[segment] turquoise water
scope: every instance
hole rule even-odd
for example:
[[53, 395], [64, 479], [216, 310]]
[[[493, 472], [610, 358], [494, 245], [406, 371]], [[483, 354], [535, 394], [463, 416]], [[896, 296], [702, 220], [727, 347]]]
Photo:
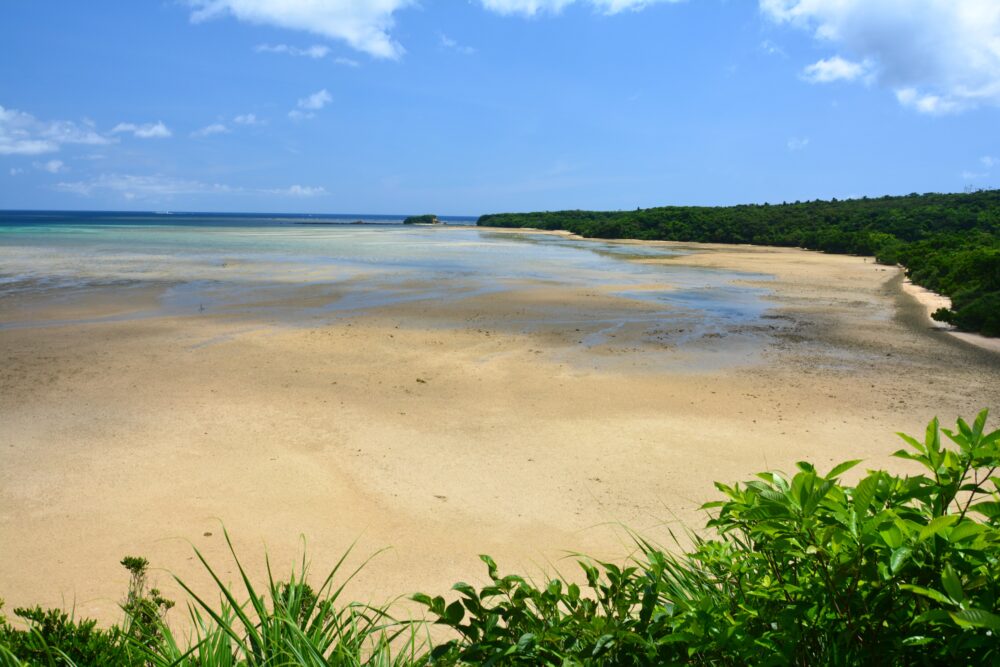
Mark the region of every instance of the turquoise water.
[[[522, 287], [527, 281], [566, 287], [600, 287], [623, 297], [657, 304], [702, 320], [729, 324], [756, 321], [767, 308], [766, 290], [733, 283], [738, 280], [760, 280], [766, 276], [672, 265], [641, 263], [634, 260], [676, 256], [680, 251], [665, 247], [582, 240], [527, 232], [514, 234], [447, 224], [433, 227], [404, 226], [390, 216], [211, 216], [187, 214], [32, 214], [0, 212], [0, 296], [72, 295], [96, 288], [162, 287], [160, 312], [173, 313], [210, 309], [231, 311], [280, 310], [275, 304], [295, 289], [330, 290], [324, 305], [282, 310], [282, 317], [334, 315], [402, 302], [462, 298]], [[364, 218], [369, 224], [342, 224]]]

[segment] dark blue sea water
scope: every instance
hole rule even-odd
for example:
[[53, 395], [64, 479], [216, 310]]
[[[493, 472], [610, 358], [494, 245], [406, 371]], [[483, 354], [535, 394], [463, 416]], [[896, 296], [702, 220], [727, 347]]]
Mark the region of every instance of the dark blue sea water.
[[[34, 225], [71, 225], [75, 224], [118, 225], [209, 226], [216, 227], [233, 226], [240, 227], [308, 224], [351, 224], [360, 222], [368, 224], [401, 224], [407, 215], [339, 214], [240, 213], [182, 212], [163, 211], [159, 212], [87, 211], [34, 211], [0, 210], [0, 225], [9, 226]], [[437, 216], [445, 224], [476, 224], [475, 216]]]

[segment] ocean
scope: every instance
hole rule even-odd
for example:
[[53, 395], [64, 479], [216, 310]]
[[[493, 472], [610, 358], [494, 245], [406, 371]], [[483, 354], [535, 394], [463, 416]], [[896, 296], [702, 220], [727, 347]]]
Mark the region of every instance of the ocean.
[[[668, 260], [693, 251], [682, 247], [578, 239], [529, 231], [503, 231], [474, 227], [474, 218], [444, 217], [440, 226], [401, 225], [402, 216], [368, 215], [328, 215], [0, 211], [0, 305], [11, 299], [82, 298], [94, 290], [124, 290], [153, 287], [160, 290], [159, 307], [133, 316], [175, 315], [206, 311], [246, 316], [264, 316], [291, 323], [343, 316], [401, 302], [461, 299], [538, 285], [590, 289], [663, 307], [663, 317], [687, 317], [699, 331], [757, 321], [769, 306], [766, 287], [745, 285], [746, 281], [764, 282], [768, 276], [671, 264]], [[0, 327], [41, 325], [28, 315], [0, 316]], [[306, 288], [313, 296], [306, 307], [291, 306]]]

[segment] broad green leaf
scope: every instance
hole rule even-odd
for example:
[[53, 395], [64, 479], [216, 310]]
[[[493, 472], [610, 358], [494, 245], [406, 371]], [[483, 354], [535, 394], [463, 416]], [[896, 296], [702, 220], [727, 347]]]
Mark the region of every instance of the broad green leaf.
[[950, 613], [951, 618], [959, 625], [965, 627], [969, 627], [986, 628], [995, 631], [1000, 631], [1000, 617], [984, 610], [976, 609], [966, 609]]
[[917, 636], [909, 637], [903, 640], [903, 646], [920, 646], [928, 644], [933, 642], [935, 638], [924, 636]]
[[958, 515], [945, 515], [937, 517], [921, 530], [919, 538], [922, 541], [939, 534], [958, 520]]
[[970, 510], [983, 515], [990, 519], [1000, 517], [1000, 502], [994, 501], [983, 501], [985, 502], [980, 502], [970, 507]]
[[866, 514], [872, 503], [881, 473], [873, 473], [860, 481], [853, 491], [853, 508], [856, 514], [860, 518]]
[[861, 462], [861, 458], [857, 460], [850, 460], [842, 463], [834, 467], [826, 476], [827, 479], [833, 479], [854, 467]]
[[900, 588], [934, 600], [945, 605], [951, 605], [952, 603], [951, 599], [938, 591], [915, 585], [903, 584]]
[[892, 525], [885, 529], [878, 532], [889, 548], [895, 549], [899, 548], [903, 543], [903, 535], [901, 530], [895, 525]]
[[938, 417], [936, 417], [928, 424], [925, 435], [925, 450], [929, 453], [940, 451], [940, 429]]
[[908, 547], [901, 547], [894, 550], [890, 559], [890, 568], [892, 573], [896, 575], [899, 571], [909, 558], [912, 552], [912, 550]]
[[465, 614], [465, 608], [459, 601], [455, 601], [447, 606], [444, 616], [449, 625], [458, 625], [462, 620]]
[[983, 409], [977, 416], [974, 423], [973, 433], [977, 438], [983, 434], [988, 417], [989, 411], [988, 409]]
[[[906, 434], [897, 431], [897, 435], [907, 443], [911, 445], [913, 448], [922, 453], [926, 453], [924, 445], [914, 438]], [[905, 450], [901, 450], [893, 455], [899, 455], [902, 453], [906, 453]]]
[[960, 604], [964, 599], [964, 593], [960, 578], [954, 570], [950, 563], [946, 563], [941, 574], [941, 581], [945, 590], [952, 599]]
[[987, 530], [984, 526], [976, 522], [967, 519], [958, 524], [949, 534], [948, 538], [951, 543], [956, 543], [980, 536]]

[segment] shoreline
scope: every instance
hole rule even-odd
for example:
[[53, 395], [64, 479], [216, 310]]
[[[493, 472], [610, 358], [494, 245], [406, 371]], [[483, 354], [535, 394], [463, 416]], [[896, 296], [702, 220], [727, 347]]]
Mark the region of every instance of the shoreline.
[[[125, 578], [118, 562], [125, 554], [141, 555], [202, 591], [211, 586], [189, 548], [194, 544], [228, 578], [234, 575], [219, 527], [223, 522], [253, 578], [264, 572], [263, 543], [277, 570], [298, 561], [303, 534], [318, 572], [363, 534], [362, 552], [393, 547], [360, 574], [347, 595], [373, 602], [409, 590], [443, 591], [460, 579], [483, 581], [479, 553], [490, 553], [505, 571], [539, 570], [571, 552], [615, 562], [628, 554], [627, 539], [613, 527], [624, 525], [654, 539], [666, 539], [665, 524], [702, 528], [701, 503], [718, 498], [713, 482], [733, 483], [761, 470], [790, 470], [802, 459], [824, 467], [858, 457], [873, 467], [905, 471], [894, 432], [918, 433], [935, 413], [946, 422], [1000, 404], [1000, 368], [968, 345], [944, 344], [916, 319], [918, 307], [901, 294], [899, 271], [849, 256], [760, 247], [657, 242], [693, 251], [662, 259], [666, 284], [674, 264], [746, 273], [748, 283], [767, 287], [768, 310], [748, 327], [736, 321], [716, 331], [697, 331], [697, 310], [671, 310], [611, 293], [584, 267], [564, 285], [522, 278], [504, 292], [384, 304], [344, 317], [287, 327], [268, 309], [235, 318], [223, 311], [0, 331], [6, 362], [0, 369], [0, 543], [0, 594], [11, 607], [76, 601], [77, 613], [104, 621], [116, 619]], [[124, 291], [111, 285], [72, 302], [24, 302], [40, 320], [90, 316], [122, 302]], [[308, 309], [327, 296], [302, 289], [281, 308]], [[154, 290], [128, 293], [139, 311], [156, 303]], [[158, 577], [166, 597], [180, 598], [175, 585]]]
[[[993, 353], [1000, 354], [1000, 338], [993, 338], [973, 333], [959, 331], [949, 324], [933, 319], [932, 313], [941, 307], [951, 309], [951, 300], [947, 297], [915, 284], [904, 274], [901, 286], [902, 292], [917, 302], [925, 310], [925, 320], [932, 328], [940, 330], [955, 339]], [[565, 230], [549, 230], [525, 227], [479, 227], [478, 225], [473, 228], [508, 233], [525, 232], [535, 234], [550, 234], [578, 240], [621, 243], [626, 244], [659, 244], [683, 246], [699, 246], [716, 247], [720, 249], [749, 248], [781, 250], [790, 248], [786, 246], [771, 246], [752, 244], [732, 244], [691, 242], [664, 240], [622, 239], [602, 239], [587, 237]], [[874, 258], [870, 256], [864, 256], [825, 252], [803, 248], [794, 249], [822, 255]]]
[[915, 284], [908, 278], [904, 278], [901, 284], [902, 292], [909, 296], [923, 307], [926, 322], [932, 327], [939, 330], [960, 341], [994, 353], [1000, 354], [1000, 338], [992, 338], [977, 334], [959, 331], [949, 324], [933, 319], [932, 313], [941, 308], [951, 308], [951, 300], [947, 297]]

